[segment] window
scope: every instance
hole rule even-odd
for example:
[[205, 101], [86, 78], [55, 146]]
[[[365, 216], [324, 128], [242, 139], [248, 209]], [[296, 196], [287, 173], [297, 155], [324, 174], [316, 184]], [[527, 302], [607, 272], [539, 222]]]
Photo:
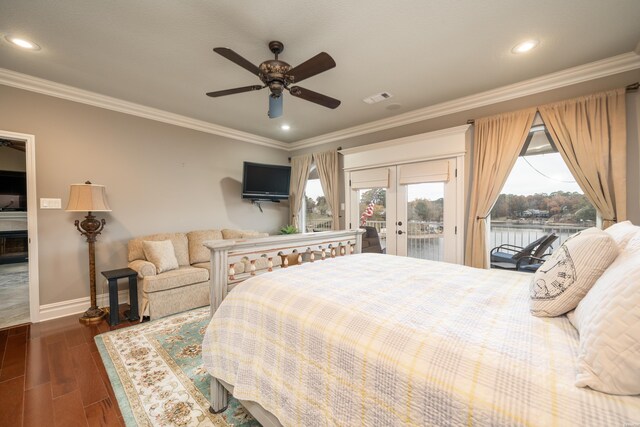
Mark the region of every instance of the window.
[[316, 231], [326, 231], [332, 229], [332, 213], [325, 198], [316, 167], [312, 165], [305, 189], [305, 197], [302, 208], [303, 213], [302, 218], [302, 230], [307, 232]]
[[554, 246], [558, 247], [567, 237], [582, 229], [596, 225], [596, 211], [578, 185], [561, 156], [555, 147], [540, 117], [537, 115], [521, 154], [509, 176], [501, 193], [491, 211], [491, 233], [490, 248], [496, 247], [502, 244], [509, 244], [523, 247], [546, 234], [555, 232], [559, 237]]

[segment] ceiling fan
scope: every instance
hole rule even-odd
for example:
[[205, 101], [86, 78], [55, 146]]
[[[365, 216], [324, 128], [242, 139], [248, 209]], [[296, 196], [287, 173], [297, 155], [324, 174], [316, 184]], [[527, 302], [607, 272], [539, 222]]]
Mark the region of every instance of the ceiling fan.
[[14, 149], [20, 151], [25, 152], [25, 143], [20, 141], [16, 141], [3, 139], [0, 139], [0, 147], [5, 147]]
[[259, 77], [264, 85], [254, 85], [206, 93], [211, 97], [217, 97], [258, 90], [268, 87], [270, 89], [268, 118], [275, 118], [282, 115], [283, 105], [283, 91], [287, 90], [293, 96], [333, 109], [337, 108], [342, 103], [338, 100], [302, 87], [291, 85], [333, 68], [336, 64], [329, 54], [322, 52], [293, 68], [287, 63], [278, 59], [279, 54], [283, 53], [284, 45], [278, 41], [271, 41], [268, 46], [271, 52], [275, 54], [275, 59], [267, 60], [256, 66], [229, 48], [219, 47], [212, 49], [217, 53]]

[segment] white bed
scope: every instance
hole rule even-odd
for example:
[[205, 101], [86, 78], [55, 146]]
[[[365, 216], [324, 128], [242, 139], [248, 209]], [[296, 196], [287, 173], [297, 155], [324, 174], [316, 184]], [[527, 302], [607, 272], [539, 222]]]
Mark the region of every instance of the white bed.
[[[547, 426], [560, 425], [604, 426], [640, 423], [640, 396], [614, 396], [574, 386], [578, 335], [566, 317], [536, 318], [529, 314], [528, 289], [530, 275], [494, 270], [479, 270], [462, 266], [375, 254], [364, 254], [333, 259], [325, 263], [309, 263], [254, 277], [238, 286], [219, 305], [206, 332], [202, 351], [206, 369], [249, 407], [258, 407], [260, 421], [291, 426], [489, 425], [494, 426], [532, 425]], [[272, 417], [264, 419], [265, 410]]]

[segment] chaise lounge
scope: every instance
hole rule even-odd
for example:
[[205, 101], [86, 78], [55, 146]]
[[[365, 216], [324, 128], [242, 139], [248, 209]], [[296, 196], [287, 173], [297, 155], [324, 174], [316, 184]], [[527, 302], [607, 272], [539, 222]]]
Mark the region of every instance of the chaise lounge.
[[542, 262], [546, 251], [550, 248], [551, 244], [559, 237], [554, 233], [549, 233], [532, 242], [528, 246], [523, 247], [507, 244], [503, 244], [492, 249], [490, 253], [491, 266], [493, 268], [532, 272], [535, 272]]

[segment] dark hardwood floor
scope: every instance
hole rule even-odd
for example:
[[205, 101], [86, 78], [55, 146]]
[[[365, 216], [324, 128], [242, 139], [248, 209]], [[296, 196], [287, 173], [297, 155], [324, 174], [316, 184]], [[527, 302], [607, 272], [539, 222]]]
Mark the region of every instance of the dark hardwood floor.
[[[0, 330], [0, 427], [39, 426], [125, 426], [113, 391], [93, 337], [103, 332], [139, 323], [122, 320], [118, 326], [111, 328], [106, 321], [92, 326], [85, 326], [78, 321], [79, 314], [49, 321]], [[129, 306], [121, 306], [120, 313]]]

